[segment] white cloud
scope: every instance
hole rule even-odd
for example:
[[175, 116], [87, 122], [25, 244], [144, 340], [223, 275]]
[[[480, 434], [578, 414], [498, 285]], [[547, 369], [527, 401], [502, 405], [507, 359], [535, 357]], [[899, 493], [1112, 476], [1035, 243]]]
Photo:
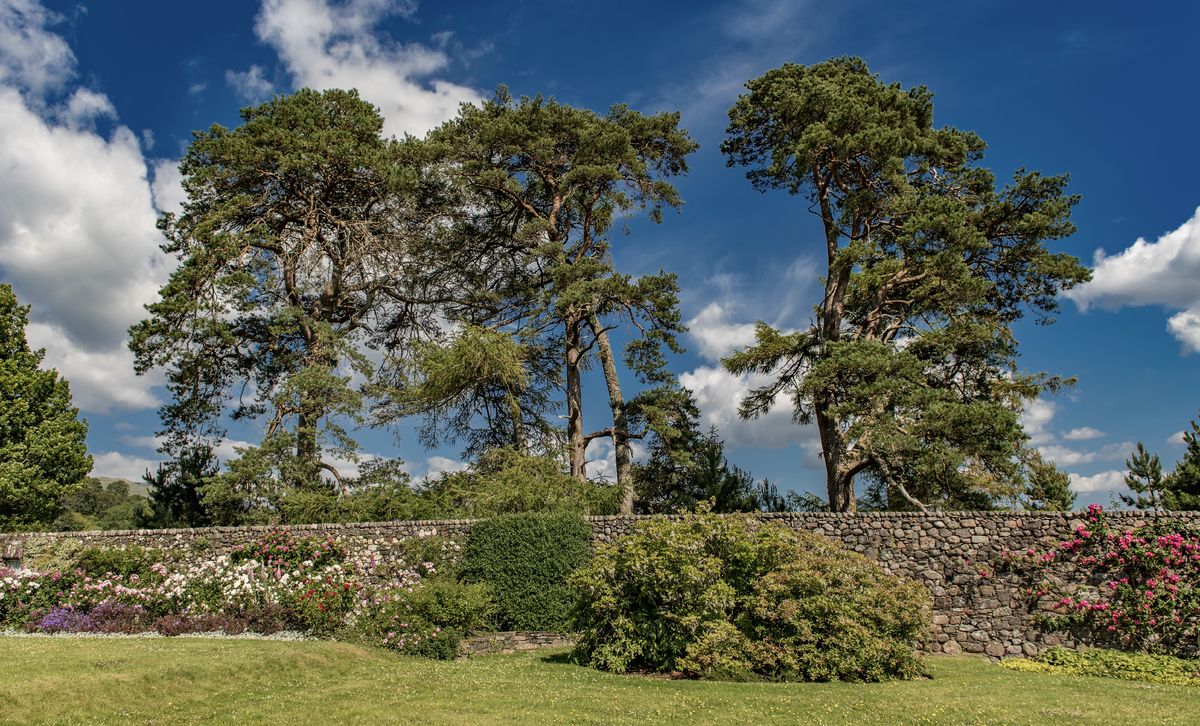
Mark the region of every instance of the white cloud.
[[728, 305], [713, 301], [687, 323], [689, 336], [696, 341], [699, 354], [711, 361], [716, 362], [735, 351], [753, 345], [755, 338], [755, 327], [753, 323], [735, 324], [728, 322]]
[[[610, 438], [597, 438], [590, 441], [585, 452], [585, 473], [591, 479], [597, 479], [609, 482], [616, 482], [616, 468], [615, 449]], [[632, 457], [635, 462], [644, 461], [648, 454], [646, 447], [636, 440], [629, 441]]]
[[161, 460], [125, 454], [114, 451], [93, 454], [94, 466], [91, 475], [121, 478], [135, 482], [141, 481], [144, 473], [148, 470], [155, 471]]
[[56, 368], [69, 383], [74, 405], [86, 412], [106, 412], [114, 408], [135, 410], [155, 407], [159, 402], [151, 388], [164, 380], [158, 371], [139, 377], [134, 373], [132, 353], [125, 347], [123, 337], [117, 345], [94, 348], [81, 346], [57, 326], [34, 322], [27, 327], [27, 336], [32, 347], [46, 349], [45, 366]]
[[56, 113], [36, 93], [64, 89], [74, 72], [73, 57], [62, 39], [44, 29], [52, 17], [33, 2], [19, 1], [1, 7], [0, 68], [4, 68], [0, 94], [0, 228], [0, 274], [12, 284], [21, 302], [31, 305], [30, 345], [47, 348], [46, 364], [60, 369], [72, 384], [78, 406], [99, 413], [113, 407], [142, 408], [154, 405], [153, 378], [135, 378], [126, 344], [127, 328], [144, 315], [143, 304], [152, 301], [169, 273], [169, 263], [158, 248], [161, 238], [139, 138], [125, 126], [118, 126], [105, 138], [91, 129], [94, 119], [116, 114], [107, 96], [76, 87]]
[[1089, 440], [1102, 437], [1105, 435], [1102, 431], [1089, 427], [1083, 427], [1070, 430], [1062, 434], [1062, 438], [1071, 441], [1078, 441]]
[[415, 43], [401, 44], [382, 36], [377, 30], [378, 23], [389, 15], [411, 16], [416, 7], [411, 3], [392, 3], [381, 0], [351, 0], [335, 5], [325, 0], [264, 0], [255, 27], [258, 38], [276, 50], [297, 85], [323, 90], [333, 88], [356, 88], [364, 99], [378, 106], [384, 115], [386, 133], [420, 135], [455, 115], [460, 104], [479, 101], [480, 97], [476, 90], [431, 77], [448, 66], [449, 58], [443, 50]]
[[252, 65], [248, 70], [239, 72], [228, 69], [225, 74], [226, 82], [239, 98], [245, 103], [259, 103], [270, 98], [274, 91], [274, 84], [263, 76], [263, 68], [257, 65]]
[[1200, 207], [1193, 216], [1176, 229], [1163, 235], [1153, 242], [1140, 238], [1118, 255], [1108, 256], [1102, 249], [1095, 252], [1093, 281], [1065, 293], [1085, 312], [1093, 305], [1109, 309], [1130, 305], [1158, 305], [1179, 311], [1168, 320], [1168, 330], [1190, 350], [1200, 353], [1200, 235]]
[[1200, 352], [1200, 304], [1194, 308], [1177, 313], [1168, 319], [1168, 330], [1182, 343], [1193, 351]]
[[1165, 442], [1169, 445], [1176, 445], [1183, 446], [1186, 442], [1184, 436], [1185, 432], [1181, 430], [1170, 436]]
[[70, 129], [88, 129], [93, 128], [97, 120], [103, 118], [117, 118], [116, 110], [106, 95], [84, 88], [78, 88], [72, 93], [63, 109], [59, 113], [59, 120]]
[[1108, 470], [1089, 476], [1073, 473], [1069, 475], [1071, 488], [1078, 493], [1086, 493], [1119, 489], [1125, 486], [1124, 477], [1126, 473], [1122, 470]]
[[424, 477], [430, 477], [445, 473], [452, 473], [464, 471], [470, 468], [468, 463], [441, 456], [431, 456], [426, 459]]
[[182, 211], [182, 207], [187, 198], [182, 186], [182, 176], [179, 170], [179, 160], [161, 159], [154, 162], [153, 169], [153, 180], [151, 184], [154, 205], [157, 211], [161, 213], [170, 212], [178, 214]]
[[0, 83], [28, 91], [39, 100], [45, 94], [59, 90], [74, 76], [75, 56], [63, 38], [49, 31], [48, 27], [60, 21], [58, 15], [46, 9], [36, 0], [4, 0], [0, 5]]
[[800, 444], [811, 452], [818, 433], [814, 426], [798, 426], [792, 419], [792, 404], [786, 396], [780, 396], [769, 413], [756, 419], [742, 420], [738, 414], [739, 404], [751, 389], [770, 380], [768, 376], [736, 376], [719, 367], [702, 366], [680, 375], [679, 380], [681, 385], [692, 390], [701, 413], [701, 428], [716, 426], [729, 448], [748, 446], [777, 448]]
[[1054, 439], [1053, 435], [1046, 429], [1056, 412], [1056, 404], [1043, 398], [1038, 398], [1027, 403], [1024, 408], [1020, 417], [1021, 423], [1026, 433], [1030, 438], [1030, 443], [1036, 445], [1048, 443]]
[[1055, 444], [1049, 444], [1037, 447], [1040, 454], [1060, 467], [1067, 467], [1099, 461], [1119, 461], [1124, 459], [1135, 449], [1135, 443], [1128, 441], [1108, 444], [1095, 450], [1083, 451]]

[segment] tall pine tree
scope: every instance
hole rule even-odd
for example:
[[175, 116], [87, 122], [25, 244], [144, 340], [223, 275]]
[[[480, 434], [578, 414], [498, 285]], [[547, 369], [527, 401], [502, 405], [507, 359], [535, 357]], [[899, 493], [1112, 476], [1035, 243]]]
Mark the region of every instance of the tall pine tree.
[[773, 379], [742, 401], [743, 416], [761, 415], [782, 399], [793, 403], [797, 420], [815, 423], [821, 440], [830, 507], [835, 511], [854, 511], [856, 476], [876, 477], [907, 506], [955, 506], [955, 502], [1012, 498], [1022, 486], [1018, 453], [1025, 438], [1018, 417], [1022, 402], [1064, 383], [1060, 378], [1017, 371], [1017, 343], [1010, 326], [1028, 310], [1049, 323], [1059, 291], [1089, 279], [1089, 271], [1070, 255], [1050, 252], [1045, 243], [1072, 234], [1070, 213], [1078, 198], [1066, 193], [1067, 177], [1020, 171], [1000, 189], [992, 173], [979, 165], [986, 144], [974, 133], [933, 125], [932, 94], [925, 88], [882, 83], [858, 58], [839, 58], [811, 66], [785, 65], [749, 82], [730, 114], [729, 136], [722, 147], [730, 164], [750, 167], [747, 176], [755, 187], [806, 195], [820, 221], [824, 289], [811, 327], [783, 332], [759, 322], [755, 344], [723, 361], [731, 373], [768, 373]]

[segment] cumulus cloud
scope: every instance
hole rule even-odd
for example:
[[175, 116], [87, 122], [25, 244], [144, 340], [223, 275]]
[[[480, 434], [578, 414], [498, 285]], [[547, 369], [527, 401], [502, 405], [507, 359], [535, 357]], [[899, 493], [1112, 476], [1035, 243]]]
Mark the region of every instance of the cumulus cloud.
[[700, 356], [709, 362], [679, 376], [679, 384], [693, 391], [700, 411], [702, 429], [715, 425], [731, 450], [744, 446], [779, 448], [799, 445], [804, 452], [804, 464], [820, 467], [818, 434], [814, 426], [798, 426], [793, 419], [793, 405], [786, 395], [780, 395], [769, 413], [756, 419], [744, 420], [738, 416], [738, 407], [750, 390], [768, 383], [772, 378], [762, 374], [735, 376], [719, 365], [720, 359], [754, 343], [754, 319], [763, 319], [779, 329], [794, 329], [799, 322], [796, 314], [810, 305], [816, 292], [818, 277], [814, 261], [803, 254], [768, 276], [750, 283], [738, 276], [717, 272], [706, 280], [715, 290], [715, 299], [688, 321], [688, 334]]
[[1110, 310], [1129, 305], [1158, 305], [1177, 312], [1169, 318], [1167, 328], [1190, 351], [1200, 352], [1200, 266], [1200, 207], [1192, 217], [1176, 229], [1163, 235], [1152, 243], [1140, 237], [1130, 247], [1111, 257], [1102, 250], [1095, 252], [1093, 281], [1065, 293], [1085, 312], [1093, 305]]
[[240, 71], [227, 70], [225, 74], [226, 83], [243, 102], [250, 103], [259, 103], [270, 98], [274, 91], [274, 84], [264, 77], [262, 66], [252, 65], [247, 71]]
[[[589, 478], [612, 482], [616, 482], [616, 468], [615, 449], [610, 438], [597, 438], [590, 441], [585, 452], [585, 473]], [[644, 461], [648, 454], [648, 450], [638, 440], [631, 440], [630, 445], [632, 457], [635, 462]]]
[[480, 95], [473, 89], [432, 77], [449, 66], [450, 58], [441, 48], [414, 43], [398, 43], [384, 37], [378, 30], [378, 24], [389, 15], [411, 16], [415, 9], [415, 3], [395, 3], [382, 0], [350, 0], [336, 5], [325, 0], [264, 0], [254, 28], [259, 39], [274, 48], [297, 85], [323, 90], [333, 88], [356, 88], [364, 98], [380, 108], [385, 119], [385, 132], [398, 135], [408, 133], [420, 135], [454, 115], [461, 103], [480, 101]]
[[1165, 442], [1169, 445], [1178, 445], [1180, 446], [1185, 445], [1185, 432], [1181, 430], [1170, 436]]
[[464, 471], [470, 468], [468, 464], [462, 461], [456, 460], [441, 456], [431, 456], [426, 459], [425, 466], [425, 472], [423, 476], [427, 478], [445, 473], [452, 473]]
[[63, 38], [49, 30], [50, 26], [60, 21], [60, 16], [46, 9], [36, 0], [4, 0], [0, 5], [0, 83], [27, 91], [39, 101], [43, 95], [60, 90], [75, 75], [75, 56]]
[[1037, 447], [1042, 456], [1059, 466], [1067, 467], [1102, 461], [1120, 461], [1127, 457], [1135, 447], [1135, 443], [1128, 441], [1116, 443], [1111, 443], [1094, 450], [1080, 450], [1056, 444], [1050, 444]]
[[1056, 404], [1043, 398], [1038, 398], [1027, 403], [1022, 412], [1020, 419], [1025, 432], [1030, 438], [1030, 443], [1036, 445], [1048, 443], [1054, 439], [1053, 434], [1049, 432], [1048, 427], [1056, 412]]
[[728, 321], [728, 303], [712, 302], [687, 323], [689, 336], [696, 342], [698, 353], [705, 358], [715, 362], [737, 350], [747, 347], [755, 341], [754, 323], [732, 323]]
[[1080, 427], [1068, 431], [1062, 434], [1062, 438], [1071, 441], [1078, 441], [1089, 440], [1103, 437], [1105, 433], [1092, 427]]
[[94, 464], [91, 476], [113, 477], [135, 482], [141, 481], [144, 473], [148, 471], [154, 472], [161, 460], [122, 453], [114, 451], [93, 454]]
[[716, 426], [729, 448], [749, 446], [774, 448], [799, 445], [807, 451], [805, 464], [813, 464], [813, 452], [819, 450], [816, 428], [812, 426], [799, 426], [793, 421], [791, 403], [786, 396], [780, 396], [769, 413], [756, 419], [742, 420], [738, 414], [738, 406], [752, 388], [762, 385], [770, 379], [765, 376], [736, 376], [719, 367], [702, 366], [680, 375], [679, 380], [681, 385], [692, 390], [701, 413], [701, 428]]
[[1070, 485], [1073, 491], [1080, 493], [1086, 493], [1102, 491], [1109, 491], [1123, 488], [1125, 484], [1124, 480], [1125, 472], [1121, 470], [1107, 470], [1094, 475], [1086, 476], [1074, 473], [1070, 473]]
[[[105, 136], [95, 131], [93, 121], [116, 113], [108, 97], [85, 88], [67, 89], [74, 72], [74, 58], [62, 39], [45, 29], [54, 17], [32, 2], [9, 2], [0, 9], [3, 41], [0, 45], [0, 169], [0, 275], [13, 286], [20, 300], [31, 305], [30, 344], [47, 349], [46, 364], [58, 368], [71, 381], [77, 404], [89, 412], [104, 412], [114, 407], [142, 408], [154, 405], [153, 378], [137, 378], [132, 372], [132, 356], [125, 348], [127, 328], [144, 315], [143, 305], [154, 299], [171, 266], [158, 247], [161, 241], [145, 160], [138, 136], [119, 124]], [[53, 110], [42, 94], [57, 90], [67, 92], [67, 100]]]

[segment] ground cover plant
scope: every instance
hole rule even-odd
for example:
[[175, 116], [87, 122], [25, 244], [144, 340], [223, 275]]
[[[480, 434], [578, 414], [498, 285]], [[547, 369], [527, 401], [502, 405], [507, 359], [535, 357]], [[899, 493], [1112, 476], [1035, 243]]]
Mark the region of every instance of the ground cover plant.
[[1032, 659], [1012, 658], [1001, 661], [1002, 666], [1018, 671], [1098, 676], [1128, 680], [1184, 686], [1200, 687], [1200, 660], [1179, 658], [1171, 656], [1140, 653], [1129, 653], [1108, 649], [1096, 649], [1077, 651], [1053, 646]]
[[1069, 632], [1087, 643], [1128, 651], [1193, 656], [1198, 654], [1197, 640], [1200, 635], [1200, 531], [1192, 525], [1166, 517], [1151, 519], [1130, 527], [1119, 527], [1101, 506], [1091, 505], [1070, 537], [1046, 549], [1033, 548], [1003, 554], [997, 569], [1016, 573], [1028, 579], [1023, 591], [1030, 607], [1049, 611], [1038, 619], [1047, 630]]
[[913, 647], [928, 637], [931, 601], [922, 585], [889, 575], [879, 566], [820, 537], [766, 522], [758, 525], [748, 517], [720, 516], [701, 510], [678, 519], [642, 522], [633, 533], [603, 548], [571, 579], [577, 598], [575, 621], [579, 636], [577, 655], [595, 667], [614, 672], [645, 670], [708, 678], [837, 681], [874, 681], [922, 676], [926, 669]]
[[153, 632], [168, 635], [218, 631], [230, 634], [292, 630], [315, 636], [356, 639], [408, 653], [445, 657], [455, 655], [460, 637], [486, 627], [493, 608], [487, 586], [459, 584], [455, 578], [459, 548], [453, 541], [437, 538], [403, 545], [386, 563], [369, 554], [352, 554], [333, 538], [297, 537], [283, 530], [271, 530], [255, 541], [223, 553], [175, 553], [137, 547], [104, 549], [67, 546], [57, 555], [43, 546], [35, 561], [47, 567], [16, 570], [0, 568], [0, 627], [43, 633], [126, 633]]
[[930, 679], [869, 684], [833, 683], [738, 683], [618, 676], [571, 663], [561, 651], [441, 661], [408, 657], [348, 643], [321, 641], [283, 642], [258, 640], [87, 638], [57, 636], [30, 638], [0, 637], [0, 721], [74, 723], [308, 723], [317, 715], [328, 722], [449, 724], [508, 723], [567, 724], [991, 724], [1072, 723], [1103, 724], [1192, 724], [1200, 710], [1200, 689], [1079, 676], [1016, 672], [976, 658], [929, 657]]

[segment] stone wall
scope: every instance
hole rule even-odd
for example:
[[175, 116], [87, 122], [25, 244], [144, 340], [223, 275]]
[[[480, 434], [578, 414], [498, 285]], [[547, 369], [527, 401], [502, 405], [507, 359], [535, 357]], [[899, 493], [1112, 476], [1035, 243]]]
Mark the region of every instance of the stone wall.
[[[858, 514], [790, 513], [761, 515], [764, 520], [779, 521], [795, 529], [819, 533], [875, 560], [892, 573], [916, 579], [930, 590], [934, 603], [932, 651], [955, 654], [965, 652], [998, 656], [1035, 653], [1044, 647], [1057, 644], [1073, 647], [1074, 642], [1037, 631], [1031, 614], [1017, 602], [1018, 582], [1016, 576], [1001, 573], [985, 578], [979, 575], [980, 568], [989, 570], [1002, 552], [1046, 545], [1065, 538], [1081, 520], [1078, 514], [1056, 513], [947, 512], [943, 513], [872, 513]], [[32, 537], [47, 540], [75, 539], [88, 546], [138, 545], [147, 547], [190, 548], [201, 546], [207, 551], [220, 552], [242, 543], [252, 542], [270, 527], [219, 527], [202, 529], [33, 534], [0, 534], [0, 548], [7, 557], [19, 556]], [[449, 520], [327, 525], [296, 525], [285, 528], [299, 536], [332, 536], [350, 548], [369, 550], [384, 558], [399, 541], [415, 537], [446, 536], [462, 541], [471, 527], [471, 520]], [[627, 532], [644, 516], [590, 517], [594, 544], [610, 541]], [[1132, 526], [1149, 515], [1133, 512], [1110, 512], [1114, 526]], [[1200, 524], [1200, 513], [1178, 513], [1173, 516]]]

